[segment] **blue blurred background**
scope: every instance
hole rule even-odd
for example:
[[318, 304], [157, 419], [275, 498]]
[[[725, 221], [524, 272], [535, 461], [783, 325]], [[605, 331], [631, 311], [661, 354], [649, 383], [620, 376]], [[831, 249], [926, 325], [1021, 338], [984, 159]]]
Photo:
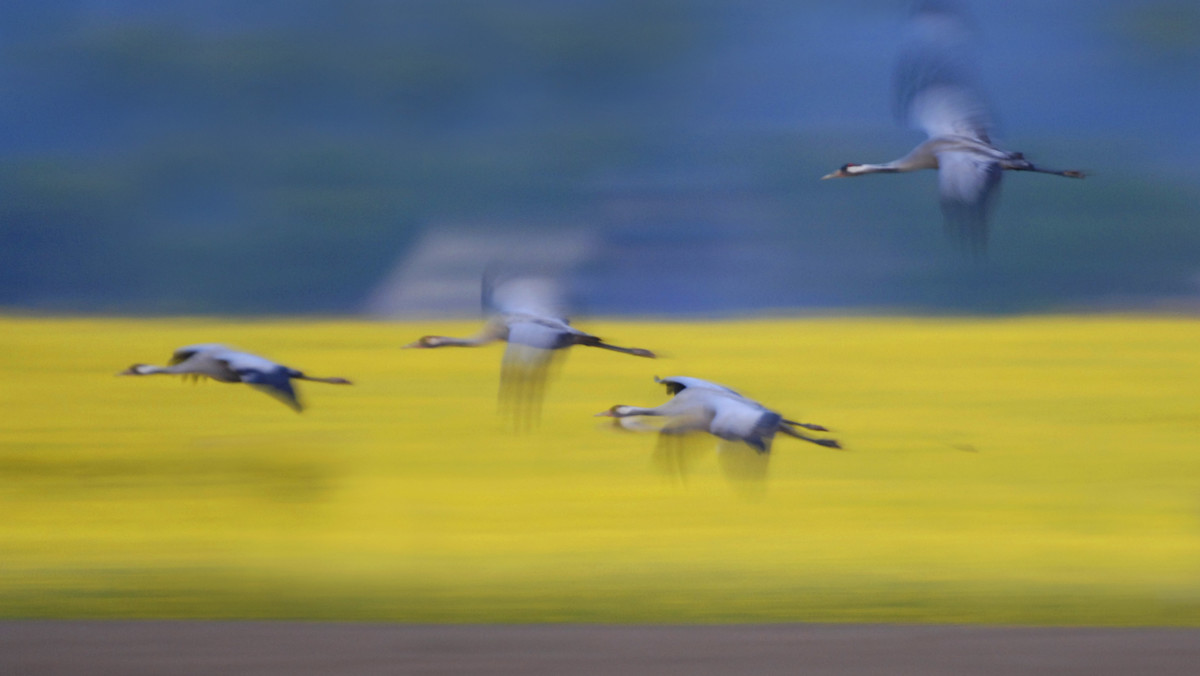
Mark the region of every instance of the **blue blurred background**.
[[904, 0], [511, 0], [374, 2], [365, 0], [12, 0], [0, 6], [0, 303], [9, 312], [160, 314], [431, 314], [477, 312], [479, 273], [489, 260], [503, 260], [556, 273], [569, 283], [578, 312], [639, 315], [825, 311], [1018, 312], [1069, 309], [1192, 309], [1200, 295], [1200, 6], [1192, 0], [1013, 0], [967, 4], [980, 31], [979, 68], [999, 121], [998, 142], [1042, 164], [1091, 172], [1086, 182], [1022, 174], [1007, 177], [985, 262], [969, 261], [944, 240], [933, 172], [821, 182], [818, 177], [847, 162], [880, 162], [902, 155], [922, 138], [891, 118], [890, 78], [908, 5]]

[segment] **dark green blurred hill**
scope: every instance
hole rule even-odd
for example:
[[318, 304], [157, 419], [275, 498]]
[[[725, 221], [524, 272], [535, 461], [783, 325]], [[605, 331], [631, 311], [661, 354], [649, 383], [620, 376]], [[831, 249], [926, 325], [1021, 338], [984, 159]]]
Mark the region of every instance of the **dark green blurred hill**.
[[[1200, 246], [1200, 173], [1188, 167], [1200, 125], [1178, 110], [1196, 102], [1197, 18], [1186, 3], [1072, 3], [1083, 11], [1057, 29], [1037, 17], [1054, 11], [1029, 0], [1026, 19], [1005, 12], [982, 24], [991, 42], [982, 49], [1012, 145], [1049, 164], [1087, 168], [1096, 175], [1082, 183], [1017, 175], [1006, 182], [988, 264], [968, 266], [942, 241], [933, 176], [884, 177], [838, 186], [814, 180], [845, 161], [881, 161], [903, 153], [919, 138], [888, 119], [886, 83], [902, 4], [863, 0], [844, 4], [659, 0], [518, 0], [511, 2], [104, 2], [19, 0], [0, 9], [0, 308], [55, 312], [184, 313], [352, 313], [423, 229], [453, 219], [589, 223], [606, 237], [643, 239], [662, 269], [588, 270], [592, 284], [655, 284], [664, 269], [713, 278], [677, 256], [679, 239], [719, 230], [715, 250], [740, 237], [759, 237], [780, 271], [717, 299], [704, 284], [688, 283], [651, 304], [633, 294], [582, 293], [587, 308], [607, 312], [724, 311], [773, 307], [908, 307], [956, 310], [1019, 310], [1098, 302], [1147, 303], [1196, 294]], [[615, 224], [604, 210], [620, 191], [660, 190], [686, 214], [688, 202], [731, 201], [764, 205], [754, 228], [714, 215], [692, 225], [643, 219]], [[1001, 49], [1005, 37], [1027, 33], [1041, 39], [1036, 69]], [[1140, 97], [1148, 119], [1122, 105]], [[672, 237], [644, 238], [662, 226]]]
[[344, 311], [352, 307], [404, 249], [417, 223], [430, 214], [537, 207], [564, 200], [569, 178], [598, 166], [635, 140], [597, 128], [597, 109], [620, 104], [688, 50], [695, 20], [675, 3], [473, 3], [273, 2], [275, 13], [222, 2], [200, 10], [177, 3], [131, 3], [110, 13], [87, 3], [24, 4], [31, 33], [10, 36], [3, 52], [10, 140], [0, 164], [0, 304], [53, 310], [249, 312]]

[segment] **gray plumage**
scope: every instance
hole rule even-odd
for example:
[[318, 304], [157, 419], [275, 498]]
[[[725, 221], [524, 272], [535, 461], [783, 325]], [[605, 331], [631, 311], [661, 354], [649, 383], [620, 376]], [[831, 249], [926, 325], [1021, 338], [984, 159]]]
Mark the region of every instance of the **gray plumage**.
[[176, 349], [166, 367], [143, 364], [135, 364], [117, 375], [180, 375], [191, 379], [207, 378], [226, 383], [245, 383], [277, 399], [299, 413], [303, 408], [291, 380], [296, 379], [335, 384], [351, 384], [349, 380], [334, 377], [330, 378], [310, 376], [296, 369], [282, 365], [257, 355], [237, 350], [215, 343], [205, 343], [186, 346]]
[[925, 133], [929, 138], [903, 157], [883, 164], [847, 164], [822, 178], [852, 177], [874, 173], [891, 173], [930, 169], [938, 169], [940, 202], [948, 236], [960, 247], [978, 256], [986, 250], [990, 215], [997, 200], [1003, 170], [1039, 172], [1080, 179], [1083, 172], [1053, 170], [1035, 166], [1019, 153], [999, 149], [991, 140], [993, 120], [973, 68], [974, 46], [979, 38], [962, 13], [951, 2], [920, 2], [907, 23], [908, 37], [897, 63], [895, 78], [895, 111], [901, 121]]
[[[736, 464], [743, 469], [753, 467], [760, 476], [765, 476], [766, 462], [775, 436], [779, 433], [829, 448], [842, 448], [836, 440], [809, 436], [799, 430], [828, 431], [823, 426], [791, 420], [728, 387], [698, 378], [678, 376], [656, 379], [673, 397], [661, 405], [649, 408], [624, 405], [617, 405], [595, 415], [612, 418], [624, 429], [647, 431], [657, 429], [656, 465], [683, 478], [699, 453], [685, 444], [684, 437], [704, 432], [728, 443], [720, 446], [721, 454], [737, 453], [739, 449], [749, 448], [759, 457], [759, 461], [743, 462]], [[655, 426], [642, 422], [641, 418], [661, 419], [662, 425]], [[732, 465], [723, 461], [722, 468], [727, 470]]]
[[499, 341], [506, 343], [501, 370], [499, 402], [502, 413], [512, 416], [519, 427], [530, 427], [539, 417], [549, 371], [567, 348], [578, 345], [603, 349], [652, 359], [656, 355], [649, 350], [613, 345], [592, 334], [576, 329], [567, 320], [557, 284], [550, 280], [530, 277], [513, 279], [500, 286], [492, 274], [485, 274], [481, 286], [481, 300], [487, 320], [483, 328], [474, 336], [460, 337], [429, 335], [405, 346], [409, 348], [476, 347]]

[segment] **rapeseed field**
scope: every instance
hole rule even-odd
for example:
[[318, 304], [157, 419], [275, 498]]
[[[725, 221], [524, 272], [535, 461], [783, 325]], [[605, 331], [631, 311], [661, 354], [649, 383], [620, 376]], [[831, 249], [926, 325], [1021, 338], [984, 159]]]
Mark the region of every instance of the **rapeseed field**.
[[[1017, 318], [834, 318], [657, 322], [581, 320], [578, 325], [613, 341], [660, 351], [658, 361], [574, 348], [549, 388], [540, 427], [519, 433], [495, 411], [501, 348], [399, 350], [422, 333], [470, 334], [474, 322], [273, 321], [4, 318], [0, 323], [0, 614], [9, 618], [287, 618], [424, 622], [951, 622], [1092, 625], [1200, 625], [1200, 321], [1170, 317], [1049, 316]], [[794, 418], [826, 425], [845, 451], [777, 438], [766, 480], [750, 488], [726, 478], [713, 448], [683, 481], [655, 470], [653, 436], [615, 430], [592, 415], [617, 403], [655, 406], [668, 398], [652, 376], [691, 375], [726, 383]], [[308, 410], [299, 415], [249, 387], [208, 382], [194, 386], [172, 377], [114, 377], [133, 362], [163, 363], [179, 345], [210, 341], [235, 345], [315, 374], [349, 377], [354, 387], [299, 383]]]

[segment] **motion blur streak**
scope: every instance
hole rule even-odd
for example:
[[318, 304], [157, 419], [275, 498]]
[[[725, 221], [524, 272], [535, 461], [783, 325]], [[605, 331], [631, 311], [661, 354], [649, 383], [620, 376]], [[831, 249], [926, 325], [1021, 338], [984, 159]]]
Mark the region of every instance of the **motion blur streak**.
[[[1193, 626], [1200, 624], [1200, 457], [1197, 453], [1200, 321], [1176, 318], [1049, 316], [1005, 319], [824, 319], [673, 323], [587, 321], [589, 329], [644, 345], [679, 344], [670, 360], [613, 359], [608, 353], [580, 350], [553, 383], [538, 432], [517, 436], [495, 412], [495, 351], [398, 350], [423, 328], [414, 323], [291, 321], [0, 319], [0, 544], [0, 613], [10, 618], [269, 618], [481, 622], [608, 621], [900, 621]], [[597, 426], [593, 413], [614, 401], [662, 397], [651, 375], [668, 371], [702, 375], [832, 429], [847, 451], [777, 443], [762, 496], [747, 500], [723, 480], [715, 454], [698, 459], [686, 485], [664, 479], [653, 467], [654, 439]], [[322, 389], [321, 404], [298, 416], [248, 388], [114, 377], [113, 372], [141, 356], [208, 339], [253, 346], [284, 361], [351, 377], [356, 387]], [[446, 331], [471, 331], [475, 323], [444, 322]]]

